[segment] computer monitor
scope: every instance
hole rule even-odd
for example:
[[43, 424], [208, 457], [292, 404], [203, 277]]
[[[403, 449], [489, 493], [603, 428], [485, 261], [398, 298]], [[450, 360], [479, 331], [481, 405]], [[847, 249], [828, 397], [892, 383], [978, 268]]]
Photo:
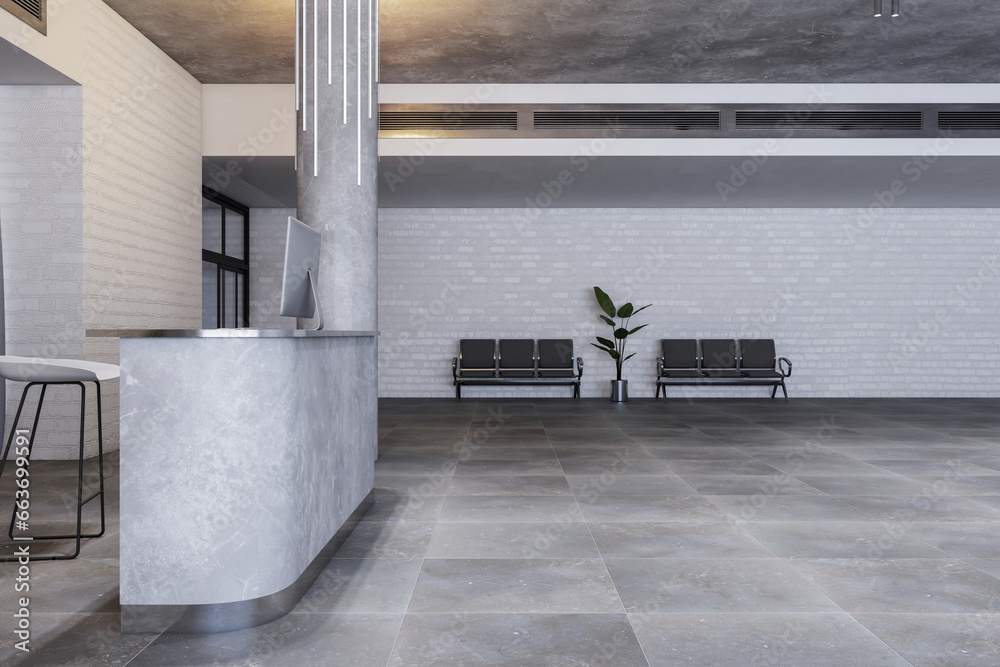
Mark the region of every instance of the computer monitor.
[[280, 310], [282, 316], [294, 317], [307, 319], [317, 317], [318, 323], [316, 330], [322, 330], [324, 325], [316, 287], [320, 257], [321, 233], [289, 215], [287, 228]]

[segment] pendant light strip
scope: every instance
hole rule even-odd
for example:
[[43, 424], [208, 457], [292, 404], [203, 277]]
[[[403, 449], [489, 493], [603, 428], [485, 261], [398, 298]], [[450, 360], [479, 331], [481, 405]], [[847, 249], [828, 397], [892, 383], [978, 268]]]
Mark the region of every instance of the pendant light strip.
[[302, 129], [304, 133], [307, 129], [307, 73], [306, 69], [308, 46], [308, 23], [306, 15], [306, 0], [303, 0], [302, 29], [301, 71], [302, 79], [302, 120], [303, 122]]
[[343, 53], [342, 57], [343, 65], [343, 71], [342, 80], [343, 90], [342, 94], [343, 106], [343, 124], [347, 126], [348, 120], [347, 95], [347, 88], [348, 84], [347, 79], [347, 28], [348, 24], [347, 9], [348, 0], [343, 0], [343, 33], [342, 31]]
[[333, 27], [332, 19], [333, 5], [333, 0], [328, 0], [328, 57], [328, 85], [332, 85], [333, 82], [332, 77], [332, 63], [333, 57], [332, 53], [333, 45], [332, 35]]
[[360, 111], [361, 99], [361, 28], [361, 0], [357, 0], [357, 55], [356, 59], [357, 67], [357, 93], [356, 102], [358, 111], [357, 116], [357, 185], [361, 186], [361, 115]]
[[301, 69], [300, 56], [300, 4], [301, 0], [296, 0], [295, 7], [295, 56], [296, 60], [295, 97], [296, 111], [300, 110], [299, 91], [300, 82], [299, 73]]
[[314, 177], [318, 176], [319, 167], [318, 156], [318, 117], [319, 113], [318, 104], [319, 93], [318, 86], [318, 64], [319, 42], [319, 26], [318, 7], [320, 0], [313, 0], [313, 22], [314, 26], [313, 45], [314, 52], [313, 67], [313, 143]]
[[380, 44], [379, 37], [380, 15], [380, 0], [375, 0], [375, 78], [375, 82], [378, 83], [380, 79]]
[[368, 118], [372, 119], [372, 112], [373, 96], [371, 93], [373, 81], [373, 70], [372, 66], [373, 54], [373, 7], [374, 0], [368, 0], [368, 8], [369, 12], [368, 17], [368, 57], [367, 62], [368, 84], [369, 97], [368, 100]]

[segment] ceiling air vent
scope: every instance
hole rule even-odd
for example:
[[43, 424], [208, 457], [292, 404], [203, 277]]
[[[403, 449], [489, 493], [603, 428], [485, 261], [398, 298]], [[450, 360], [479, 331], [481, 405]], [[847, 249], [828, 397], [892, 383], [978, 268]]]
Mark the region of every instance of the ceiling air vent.
[[42, 34], [46, 34], [47, 10], [47, 0], [0, 0], [0, 7], [6, 10], [38, 31]]
[[735, 110], [735, 127], [739, 130], [786, 130], [791, 129], [841, 131], [860, 131], [883, 130], [918, 131], [922, 129], [922, 115], [919, 110], [909, 111], [847, 110], [832, 111], [828, 110], [814, 110], [781, 109], [777, 110]]
[[534, 129], [568, 130], [599, 129], [611, 127], [623, 130], [719, 130], [721, 113], [717, 110], [701, 111], [641, 110], [573, 110], [559, 111], [534, 111]]
[[379, 130], [384, 131], [422, 131], [433, 130], [444, 131], [467, 130], [518, 130], [517, 110], [489, 111], [437, 111], [381, 111], [379, 118]]
[[1000, 111], [939, 111], [938, 116], [938, 129], [966, 130], [985, 130], [1000, 131]]

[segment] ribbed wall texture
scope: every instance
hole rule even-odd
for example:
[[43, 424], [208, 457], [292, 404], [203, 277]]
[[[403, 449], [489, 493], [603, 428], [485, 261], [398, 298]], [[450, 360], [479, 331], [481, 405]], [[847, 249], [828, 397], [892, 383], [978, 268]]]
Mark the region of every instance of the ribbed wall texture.
[[[545, 210], [449, 209], [384, 209], [380, 211], [379, 250], [380, 393], [385, 396], [452, 396], [450, 362], [462, 337], [572, 337], [585, 363], [583, 396], [608, 396], [614, 367], [608, 356], [589, 345], [595, 334], [606, 335], [591, 288], [599, 284], [619, 303], [654, 304], [632, 323], [651, 324], [628, 341], [637, 355], [625, 365], [631, 396], [653, 396], [658, 338], [762, 337], [776, 339], [778, 354], [794, 360], [794, 373], [787, 386], [792, 397], [881, 396], [998, 396], [1000, 363], [1000, 209], [876, 209], [870, 213], [851, 209], [549, 209]], [[463, 396], [571, 396], [570, 388], [471, 388]], [[718, 387], [710, 390], [672, 389], [671, 396], [766, 396], [765, 388]]]

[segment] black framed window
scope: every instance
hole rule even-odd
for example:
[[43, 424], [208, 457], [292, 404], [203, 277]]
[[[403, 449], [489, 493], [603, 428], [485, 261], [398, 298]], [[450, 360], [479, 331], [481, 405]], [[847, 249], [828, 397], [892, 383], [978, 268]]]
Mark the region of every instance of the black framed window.
[[203, 186], [203, 328], [228, 328], [249, 327], [249, 233], [250, 213], [248, 207]]

